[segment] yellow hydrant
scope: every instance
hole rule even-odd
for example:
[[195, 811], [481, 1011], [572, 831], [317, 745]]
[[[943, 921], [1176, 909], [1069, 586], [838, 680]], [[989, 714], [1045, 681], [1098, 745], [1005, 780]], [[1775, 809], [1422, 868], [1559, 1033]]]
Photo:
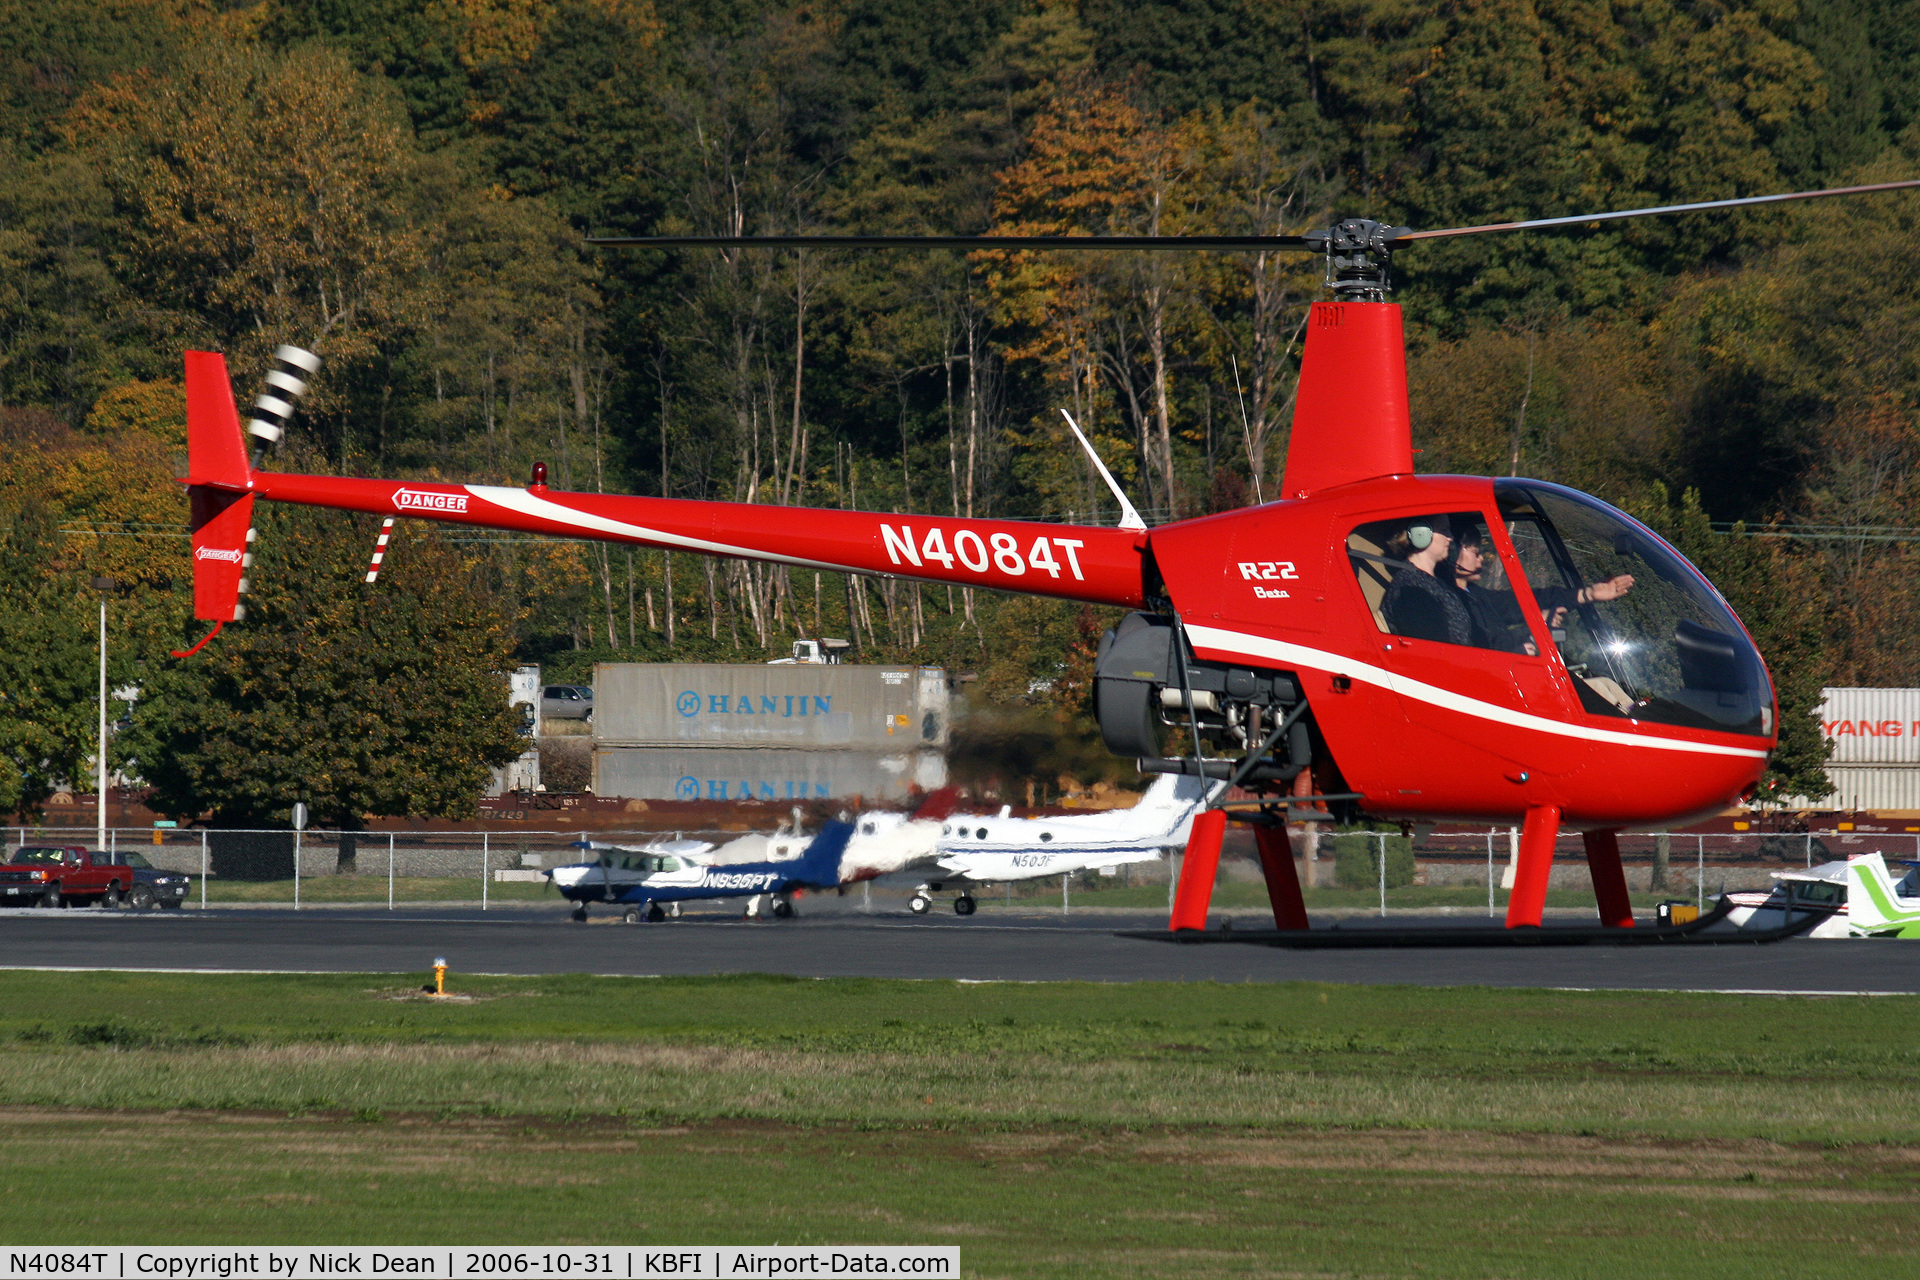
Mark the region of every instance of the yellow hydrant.
[[445, 977], [447, 969], [447, 962], [444, 957], [436, 957], [433, 964], [435, 977], [435, 996], [442, 996], [446, 994], [444, 987]]

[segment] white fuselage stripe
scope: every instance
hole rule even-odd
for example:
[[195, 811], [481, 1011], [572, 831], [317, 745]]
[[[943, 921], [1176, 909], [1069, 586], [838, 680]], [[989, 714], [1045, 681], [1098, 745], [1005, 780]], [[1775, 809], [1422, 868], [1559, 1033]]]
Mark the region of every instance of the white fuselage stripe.
[[1469, 716], [1555, 736], [1608, 744], [1681, 752], [1759, 759], [1767, 758], [1765, 751], [1614, 731], [1564, 722], [1493, 704], [1393, 673], [1389, 670], [1334, 653], [1234, 631], [1191, 624], [1187, 629], [1196, 647], [1211, 648], [1293, 667], [1304, 667], [1346, 677], [1389, 690], [1400, 696]]
[[873, 572], [840, 564], [813, 560], [765, 549], [744, 547], [665, 532], [588, 513], [532, 495], [523, 489], [480, 485], [464, 485], [468, 493], [494, 505], [562, 525], [701, 553], [764, 560], [842, 572]]

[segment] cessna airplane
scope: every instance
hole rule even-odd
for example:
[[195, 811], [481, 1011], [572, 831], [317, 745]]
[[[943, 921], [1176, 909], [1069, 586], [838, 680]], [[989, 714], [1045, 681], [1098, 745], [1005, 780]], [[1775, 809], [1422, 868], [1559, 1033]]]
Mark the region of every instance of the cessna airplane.
[[829, 821], [795, 857], [789, 852], [798, 846], [797, 836], [770, 844], [766, 860], [700, 865], [673, 854], [638, 850], [615, 854], [611, 850], [590, 861], [548, 870], [546, 875], [563, 896], [576, 903], [573, 920], [585, 921], [589, 902], [607, 902], [622, 907], [625, 923], [658, 922], [683, 901], [773, 895], [773, 915], [784, 918], [793, 915], [792, 897], [795, 890], [835, 888], [839, 885], [841, 861], [854, 827], [847, 822]]
[[1772, 891], [1738, 891], [1727, 895], [1734, 906], [1727, 919], [1741, 928], [1756, 930], [1775, 928], [1785, 921], [1787, 912], [1810, 907], [1832, 909], [1833, 915], [1806, 933], [1811, 938], [1920, 938], [1920, 863], [1907, 862], [1908, 872], [1896, 884], [1882, 854], [1875, 852], [1832, 861], [1802, 870], [1774, 873], [1777, 883]]
[[971, 916], [978, 905], [969, 890], [973, 885], [1026, 880], [1097, 868], [1109, 876], [1121, 864], [1157, 861], [1165, 850], [1183, 847], [1204, 801], [1225, 785], [1183, 775], [1161, 775], [1132, 808], [1076, 817], [1012, 818], [1004, 807], [998, 816], [956, 815], [942, 826], [934, 861], [947, 874], [920, 885], [908, 906], [916, 915], [929, 912], [933, 895], [955, 887], [954, 912]]

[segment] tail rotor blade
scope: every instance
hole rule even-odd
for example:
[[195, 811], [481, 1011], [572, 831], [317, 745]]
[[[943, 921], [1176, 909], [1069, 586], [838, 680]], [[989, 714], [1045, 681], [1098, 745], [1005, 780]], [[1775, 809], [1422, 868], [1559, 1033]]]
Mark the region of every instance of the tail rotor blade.
[[308, 382], [320, 367], [321, 358], [309, 351], [289, 345], [281, 345], [274, 351], [274, 364], [265, 377], [267, 387], [257, 396], [247, 430], [255, 442], [251, 465], [258, 468], [269, 450], [279, 444], [301, 398], [307, 392]]

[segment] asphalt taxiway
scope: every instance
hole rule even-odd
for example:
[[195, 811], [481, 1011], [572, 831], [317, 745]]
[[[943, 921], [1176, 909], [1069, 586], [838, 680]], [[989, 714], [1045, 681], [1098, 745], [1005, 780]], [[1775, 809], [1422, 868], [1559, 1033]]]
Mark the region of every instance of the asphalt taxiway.
[[1421, 949], [1303, 952], [1252, 946], [1184, 946], [1115, 936], [1117, 930], [1164, 928], [1164, 913], [982, 914], [967, 918], [840, 910], [753, 923], [716, 912], [653, 925], [623, 925], [608, 917], [582, 924], [571, 923], [563, 907], [534, 907], [286, 910], [271, 908], [139, 913], [90, 910], [0, 911], [0, 968], [319, 972], [424, 972], [439, 955], [457, 972], [515, 974], [685, 975], [758, 972], [814, 977], [846, 976], [979, 981], [1180, 981], [1341, 983], [1816, 993], [1920, 993], [1920, 945], [1899, 942], [1796, 939], [1764, 946]]

